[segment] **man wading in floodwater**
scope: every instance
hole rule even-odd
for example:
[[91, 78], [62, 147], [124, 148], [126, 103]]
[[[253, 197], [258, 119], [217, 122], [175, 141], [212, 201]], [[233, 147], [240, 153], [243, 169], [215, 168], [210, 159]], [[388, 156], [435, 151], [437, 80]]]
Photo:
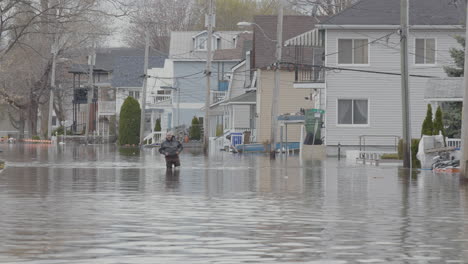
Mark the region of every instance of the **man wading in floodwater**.
[[173, 132], [168, 132], [166, 135], [166, 140], [162, 143], [160, 148], [159, 151], [161, 154], [165, 155], [166, 165], [167, 169], [172, 169], [172, 164], [176, 167], [180, 167], [180, 162], [179, 155], [183, 149], [183, 147], [181, 143], [175, 139], [175, 136], [171, 133]]

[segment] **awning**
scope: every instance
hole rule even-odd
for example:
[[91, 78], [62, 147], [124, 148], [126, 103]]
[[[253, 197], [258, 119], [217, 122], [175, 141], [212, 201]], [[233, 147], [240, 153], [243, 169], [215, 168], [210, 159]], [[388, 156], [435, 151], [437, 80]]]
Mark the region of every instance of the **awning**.
[[324, 47], [324, 37], [325, 31], [323, 30], [318, 29], [314, 29], [310, 31], [309, 31], [285, 41], [285, 46], [300, 46], [319, 47]]

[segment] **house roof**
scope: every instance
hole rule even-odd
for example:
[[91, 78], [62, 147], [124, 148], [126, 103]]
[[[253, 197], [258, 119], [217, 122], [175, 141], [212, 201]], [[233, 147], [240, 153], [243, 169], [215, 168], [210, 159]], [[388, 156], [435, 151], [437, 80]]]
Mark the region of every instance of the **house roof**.
[[236, 48], [232, 49], [222, 49], [214, 51], [213, 60], [240, 60], [245, 59], [245, 55], [246, 51], [251, 50], [252, 46], [253, 34], [248, 32], [243, 32], [245, 33], [240, 33], [237, 37], [237, 42], [236, 40], [237, 45]]
[[[275, 43], [267, 38], [274, 40], [276, 39], [277, 24], [277, 16], [269, 16], [255, 16], [254, 21], [258, 26], [254, 26], [254, 60], [253, 64], [255, 68], [263, 68], [272, 65], [275, 61], [275, 53], [276, 47]], [[318, 19], [310, 16], [284, 16], [283, 21], [283, 40], [286, 40], [311, 30], [318, 23]], [[283, 47], [282, 58], [282, 62], [295, 62], [295, 52], [294, 47]], [[263, 32], [258, 28], [258, 27], [262, 28]]]
[[[144, 63], [144, 56], [123, 56], [114, 58], [112, 79], [111, 83], [113, 87], [142, 87], [143, 83]], [[152, 56], [148, 58], [148, 68], [163, 68], [164, 66], [165, 57], [159, 56]]]
[[256, 91], [250, 91], [238, 96], [233, 98], [226, 102], [228, 104], [248, 103], [256, 103]]
[[[205, 51], [194, 51], [194, 37], [204, 32], [198, 31], [172, 31], [171, 34], [170, 45], [169, 58], [175, 60], [183, 60], [204, 61], [206, 60], [207, 52]], [[220, 46], [219, 50], [220, 49], [234, 49], [234, 40], [239, 33], [243, 33], [240, 31], [216, 31], [213, 35], [218, 37]]]
[[[144, 70], [144, 49], [132, 48], [105, 48], [96, 50], [96, 62], [93, 71], [98, 72], [113, 72], [111, 83], [113, 87], [142, 87], [143, 81], [142, 77]], [[163, 68], [164, 66], [165, 56], [161, 56], [155, 51], [150, 49], [148, 61], [148, 68]], [[89, 70], [89, 65], [85, 64], [73, 64], [69, 72], [74, 73], [86, 74]]]
[[429, 79], [427, 85], [425, 92], [425, 99], [429, 101], [444, 101], [463, 100], [463, 77], [446, 77], [448, 78], [434, 79]]
[[[400, 0], [361, 0], [352, 6], [322, 22], [322, 25], [400, 25]], [[410, 25], [461, 25], [465, 24], [465, 19], [466, 12], [464, 0], [411, 0], [409, 8]]]

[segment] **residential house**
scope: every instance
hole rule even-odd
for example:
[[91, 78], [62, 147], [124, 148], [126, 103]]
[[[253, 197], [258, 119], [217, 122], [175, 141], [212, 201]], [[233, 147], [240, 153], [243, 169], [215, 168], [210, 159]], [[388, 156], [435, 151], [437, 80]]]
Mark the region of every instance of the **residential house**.
[[[328, 146], [345, 145], [355, 146], [360, 144], [360, 140], [366, 135], [366, 144], [375, 145], [394, 145], [398, 137], [402, 135], [402, 108], [400, 68], [400, 0], [362, 0], [353, 6], [322, 22], [309, 32], [287, 41], [298, 46], [312, 46], [319, 42], [325, 48], [324, 63], [326, 68], [325, 87], [326, 100], [325, 141]], [[454, 64], [448, 49], [459, 47], [453, 36], [464, 34], [465, 8], [461, 1], [419, 0], [412, 0], [409, 7], [410, 21], [409, 50], [410, 96], [411, 130], [413, 138], [419, 138], [421, 134], [421, 126], [426, 113], [427, 103], [424, 96], [428, 81], [434, 77], [446, 77], [443, 66]], [[296, 78], [296, 82], [313, 83], [309, 80], [300, 80]]]
[[[178, 113], [177, 111], [177, 107], [179, 91], [176, 87], [176, 81], [173, 77], [173, 63], [171, 59], [166, 59], [163, 68], [153, 68], [148, 70], [148, 76], [149, 74], [147, 89], [147, 102], [146, 107], [147, 111], [151, 112], [151, 132], [154, 132], [155, 125], [158, 118], [161, 122], [161, 131], [166, 131], [172, 129], [177, 122]], [[172, 122], [174, 118], [176, 122]]]
[[210, 136], [217, 136], [235, 132], [240, 133], [249, 132], [253, 138], [254, 134], [255, 124], [255, 115], [256, 111], [255, 106], [256, 102], [255, 81], [251, 82], [254, 75], [251, 69], [251, 53], [253, 37], [252, 33], [246, 32], [238, 35], [237, 45], [235, 49], [216, 50], [213, 59], [215, 62], [229, 59], [241, 61], [231, 68], [226, 75], [227, 79], [225, 83], [227, 87], [219, 91], [213, 91], [213, 99], [210, 109]]
[[[170, 49], [169, 58], [173, 64], [173, 77], [175, 80], [175, 87], [177, 90], [177, 100], [176, 104], [178, 116], [175, 120], [173, 114], [173, 126], [185, 125], [190, 126], [193, 117], [204, 117], [206, 112], [202, 109], [205, 105], [206, 91], [206, 81], [205, 74], [206, 70], [207, 48], [207, 31], [186, 31], [184, 32], [171, 32]], [[227, 58], [213, 61], [211, 69], [211, 102], [219, 101], [223, 99], [228, 87], [227, 74], [233, 66], [239, 63], [239, 58]], [[217, 31], [213, 33], [212, 42], [213, 51], [228, 49], [234, 49], [238, 40], [239, 31]]]
[[[112, 118], [118, 120], [121, 107], [125, 99], [129, 96], [133, 97], [141, 103], [144, 69], [144, 50], [132, 48], [106, 48], [97, 51], [95, 64], [93, 67], [93, 81], [95, 88], [94, 100], [90, 106], [90, 131], [95, 131], [99, 134], [105, 134], [109, 132]], [[73, 113], [73, 119], [78, 131], [82, 129], [86, 121], [87, 102], [86, 97], [79, 98], [76, 95]], [[74, 78], [75, 88], [78, 92], [80, 88], [86, 87], [88, 81], [89, 65], [83, 64], [77, 64], [69, 71], [76, 75]], [[159, 55], [154, 50], [149, 55], [148, 68], [163, 68], [165, 57]], [[147, 118], [148, 123], [146, 126], [149, 130], [150, 119]]]
[[[262, 142], [269, 141], [271, 137], [271, 129], [272, 99], [273, 89], [275, 84], [274, 79], [274, 70], [276, 43], [272, 40], [276, 40], [277, 24], [277, 16], [255, 16], [254, 21], [258, 26], [254, 26], [253, 62], [253, 66], [256, 70], [257, 75], [256, 110], [256, 142]], [[314, 101], [310, 99], [314, 93], [321, 93], [315, 88], [322, 88], [323, 84], [321, 84], [317, 87], [312, 86], [300, 87], [298, 88], [293, 85], [295, 80], [296, 74], [295, 69], [297, 63], [308, 60], [312, 61], [314, 57], [314, 48], [309, 48], [283, 47], [282, 52], [280, 76], [280, 85], [278, 103], [278, 115], [300, 112], [301, 108], [313, 108], [318, 107]], [[317, 18], [306, 16], [284, 16], [283, 21], [283, 39], [286, 40], [304, 33], [313, 28], [318, 21]], [[300, 125], [291, 125], [288, 129], [289, 136], [288, 140], [298, 142], [300, 138]], [[276, 141], [279, 142], [280, 138], [279, 126]]]

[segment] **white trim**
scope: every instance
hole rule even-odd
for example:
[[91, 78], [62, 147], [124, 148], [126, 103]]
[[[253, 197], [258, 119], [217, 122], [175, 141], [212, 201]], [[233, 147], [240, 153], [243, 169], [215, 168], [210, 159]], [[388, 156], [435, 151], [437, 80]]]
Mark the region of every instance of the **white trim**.
[[[324, 24], [320, 24], [315, 26], [317, 27], [315, 28], [322, 29], [383, 29], [381, 30], [388, 29], [399, 29], [401, 25], [334, 25]], [[463, 25], [413, 25], [412, 24], [411, 29], [463, 29]]]
[[[371, 127], [370, 126], [370, 118], [371, 114], [370, 109], [370, 100], [369, 98], [361, 97], [336, 97], [336, 127], [355, 128]], [[339, 114], [338, 103], [339, 100], [351, 100], [353, 101], [352, 108], [352, 112], [354, 108], [354, 101], [357, 100], [367, 100], [368, 106], [367, 120], [367, 124], [339, 124], [338, 115]], [[353, 114], [355, 113], [352, 113], [352, 120], [354, 116]]]
[[[413, 59], [413, 65], [411, 66], [424, 68], [427, 67], [433, 67], [438, 65], [437, 62], [437, 58], [438, 38], [436, 37], [413, 37], [414, 51], [413, 49], [414, 54]], [[426, 40], [429, 39], [434, 39], [434, 62], [433, 64], [421, 63], [417, 64], [416, 61], [416, 40], [418, 39], [423, 39], [424, 41], [424, 60], [426, 60]]]
[[463, 102], [463, 98], [425, 98], [424, 101], [433, 102]]
[[[347, 38], [337, 37], [336, 40], [336, 65], [340, 66], [351, 67], [369, 67], [371, 63], [370, 64], [371, 59], [370, 42], [369, 38]], [[364, 40], [364, 39], [368, 41], [367, 47], [368, 47], [367, 53], [368, 59], [368, 63], [366, 64], [353, 64], [355, 63], [347, 64], [340, 64], [339, 61], [339, 40], [352, 40], [352, 48], [351, 46], [352, 52], [352, 60], [354, 63], [354, 49], [355, 51], [354, 44], [354, 40]]]
[[293, 88], [298, 89], [326, 89], [326, 84], [325, 82], [321, 83], [315, 82], [304, 83], [300, 83], [294, 82], [293, 84]]

